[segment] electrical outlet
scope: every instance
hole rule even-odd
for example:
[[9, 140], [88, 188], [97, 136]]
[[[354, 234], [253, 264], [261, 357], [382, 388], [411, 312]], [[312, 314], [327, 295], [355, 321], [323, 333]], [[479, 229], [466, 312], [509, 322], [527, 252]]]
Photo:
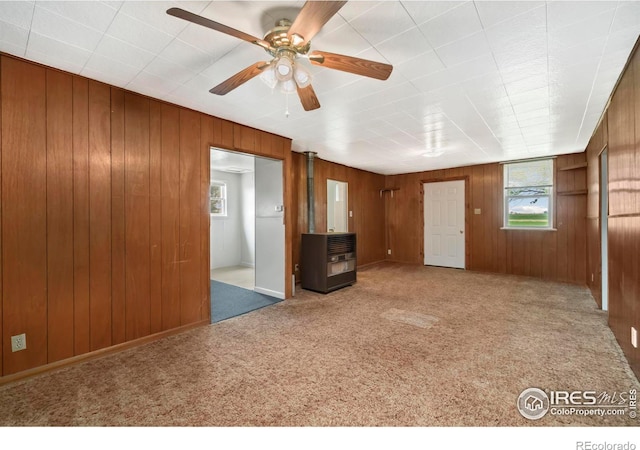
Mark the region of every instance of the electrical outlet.
[[16, 352], [19, 351], [24, 350], [27, 348], [26, 343], [26, 334], [22, 333], [24, 334], [16, 335], [11, 337], [11, 344], [12, 352]]
[[295, 264], [294, 269], [295, 271], [299, 271], [299, 264]]
[[391, 249], [388, 249], [388, 255], [391, 255]]
[[638, 346], [638, 339], [637, 332], [636, 328], [632, 326], [631, 329], [631, 343], [634, 348], [637, 348]]

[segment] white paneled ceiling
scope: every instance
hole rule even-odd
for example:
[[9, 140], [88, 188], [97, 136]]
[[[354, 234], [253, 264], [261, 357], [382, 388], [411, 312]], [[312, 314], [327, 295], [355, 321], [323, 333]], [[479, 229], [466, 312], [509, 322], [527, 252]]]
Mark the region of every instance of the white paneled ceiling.
[[280, 18], [294, 19], [304, 1], [210, 1], [104, 1], [0, 1], [0, 51], [294, 139], [294, 151], [315, 151], [324, 159], [386, 175], [584, 151], [609, 97], [640, 32], [640, 1], [350, 1], [338, 11], [311, 42], [312, 50], [328, 51], [392, 64], [395, 69], [388, 80], [382, 81], [313, 66], [313, 86], [322, 108], [305, 113], [297, 97], [270, 90], [257, 76], [224, 96], [211, 95], [208, 90], [251, 64], [271, 58], [260, 47], [166, 14], [167, 9], [176, 6], [261, 38]]
[[213, 171], [219, 171], [231, 173], [246, 173], [255, 171], [255, 157], [236, 152], [221, 150], [213, 147], [210, 151], [210, 156], [212, 176], [213, 176]]

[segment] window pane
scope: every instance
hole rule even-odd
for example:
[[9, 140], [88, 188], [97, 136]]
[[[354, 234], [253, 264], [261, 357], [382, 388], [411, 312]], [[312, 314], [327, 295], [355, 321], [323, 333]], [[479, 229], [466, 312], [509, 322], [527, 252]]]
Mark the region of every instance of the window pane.
[[528, 196], [526, 197], [533, 196], [546, 196], [550, 195], [550, 187], [534, 187], [528, 186], [524, 187], [513, 188], [507, 189], [507, 194], [505, 195], [512, 196]]
[[223, 200], [219, 199], [211, 199], [211, 213], [214, 214], [224, 214], [224, 205]]
[[514, 198], [508, 198], [508, 222], [507, 226], [514, 227], [549, 227], [549, 197], [522, 197]]
[[211, 197], [214, 198], [221, 198], [222, 196], [222, 187], [219, 185], [211, 185]]
[[507, 164], [505, 187], [540, 186], [551, 186], [553, 183], [553, 159], [547, 160], [531, 161], [520, 163]]

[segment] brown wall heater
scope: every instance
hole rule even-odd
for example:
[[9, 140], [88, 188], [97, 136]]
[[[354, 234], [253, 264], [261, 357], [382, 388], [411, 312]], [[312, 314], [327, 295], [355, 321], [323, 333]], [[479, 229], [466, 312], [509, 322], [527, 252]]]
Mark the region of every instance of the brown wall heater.
[[301, 288], [323, 293], [327, 293], [340, 288], [351, 285], [356, 282], [356, 233], [303, 233], [301, 251]]

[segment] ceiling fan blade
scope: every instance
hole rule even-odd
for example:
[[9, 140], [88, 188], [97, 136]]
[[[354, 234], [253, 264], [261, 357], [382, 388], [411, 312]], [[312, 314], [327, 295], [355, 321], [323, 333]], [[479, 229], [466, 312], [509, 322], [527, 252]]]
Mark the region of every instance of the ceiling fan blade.
[[[305, 3], [300, 12], [289, 29], [288, 34], [290, 41], [297, 45], [309, 42], [321, 29], [338, 11], [347, 1], [320, 1], [312, 0]], [[292, 35], [297, 35], [299, 38], [294, 39]]]
[[343, 71], [355, 74], [382, 80], [388, 79], [394, 67], [388, 64], [327, 52], [315, 51], [308, 56], [312, 64]]
[[195, 14], [179, 8], [174, 7], [165, 11], [170, 15], [197, 24], [207, 27], [254, 44], [262, 47], [268, 50], [271, 49], [270, 44], [262, 39], [253, 36], [243, 32]]
[[219, 95], [224, 95], [258, 75], [272, 63], [268, 62], [260, 62], [255, 64], [254, 64], [237, 73], [228, 79], [211, 89], [208, 92]]
[[305, 111], [309, 111], [314, 110], [320, 108], [320, 104], [316, 95], [311, 85], [306, 86], [308, 87], [303, 88], [297, 87], [297, 91], [301, 102]]

